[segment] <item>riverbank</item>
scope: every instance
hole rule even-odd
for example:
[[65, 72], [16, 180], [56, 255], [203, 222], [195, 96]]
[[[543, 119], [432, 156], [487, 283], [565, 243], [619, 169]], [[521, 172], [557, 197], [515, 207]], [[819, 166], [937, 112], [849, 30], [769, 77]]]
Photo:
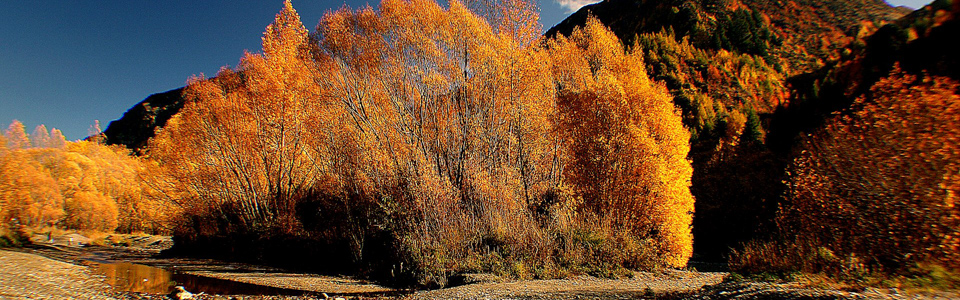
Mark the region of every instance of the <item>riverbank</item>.
[[120, 299], [120, 294], [113, 291], [102, 279], [95, 276], [85, 267], [32, 254], [0, 249], [0, 299], [101, 299], [105, 300]]
[[[618, 279], [603, 279], [586, 276], [552, 280], [511, 280], [487, 274], [468, 274], [459, 279], [459, 286], [435, 290], [403, 291], [344, 276], [328, 276], [290, 272], [269, 267], [199, 259], [160, 257], [151, 251], [135, 251], [128, 248], [98, 246], [68, 247], [51, 245], [0, 250], [0, 299], [166, 299], [165, 293], [157, 290], [150, 292], [131, 291], [130, 287], [155, 281], [164, 281], [163, 277], [178, 273], [178, 285], [186, 278], [197, 278], [217, 288], [196, 296], [195, 299], [325, 299], [325, 295], [350, 299], [957, 299], [958, 293], [902, 294], [897, 290], [875, 289], [852, 291], [807, 288], [790, 283], [723, 282], [726, 273], [671, 270], [659, 272], [634, 272], [632, 278]], [[117, 279], [112, 275], [138, 273], [129, 266], [143, 266], [152, 277]], [[245, 284], [268, 288], [261, 290], [240, 288], [234, 284]], [[193, 293], [204, 292], [194, 285]], [[118, 264], [128, 269], [118, 269]]]

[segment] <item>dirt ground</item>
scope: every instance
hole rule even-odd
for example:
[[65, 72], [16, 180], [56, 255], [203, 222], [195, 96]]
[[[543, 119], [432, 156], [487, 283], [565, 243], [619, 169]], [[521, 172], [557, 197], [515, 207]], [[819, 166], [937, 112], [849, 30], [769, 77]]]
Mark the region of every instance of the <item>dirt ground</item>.
[[450, 288], [418, 292], [409, 297], [413, 299], [648, 299], [681, 298], [706, 286], [720, 283], [727, 273], [711, 272], [694, 272], [669, 270], [662, 272], [653, 273], [647, 272], [635, 272], [633, 278], [621, 279], [602, 279], [586, 276], [564, 279], [542, 280], [504, 281], [482, 282]]
[[117, 299], [117, 293], [111, 291], [109, 287], [99, 278], [92, 275], [86, 267], [76, 265], [51, 259], [37, 255], [5, 250], [0, 250], [0, 299]]

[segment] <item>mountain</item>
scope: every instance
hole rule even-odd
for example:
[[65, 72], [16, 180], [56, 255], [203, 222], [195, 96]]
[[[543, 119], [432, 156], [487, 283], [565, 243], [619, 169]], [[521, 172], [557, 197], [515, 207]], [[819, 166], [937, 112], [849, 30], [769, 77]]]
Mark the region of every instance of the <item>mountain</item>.
[[593, 16], [609, 27], [627, 44], [632, 44], [635, 34], [654, 33], [669, 28], [677, 39], [689, 38], [694, 45], [702, 49], [724, 49], [754, 54], [765, 55], [769, 52], [787, 61], [795, 73], [809, 71], [819, 66], [826, 60], [838, 57], [843, 48], [867, 28], [891, 22], [905, 15], [904, 9], [891, 7], [882, 0], [795, 0], [791, 1], [749, 0], [708, 0], [704, 1], [684, 0], [609, 0], [585, 6], [546, 32], [546, 36], [551, 37], [559, 34], [568, 35], [575, 27], [583, 24], [588, 16]]
[[148, 140], [153, 137], [156, 128], [162, 128], [171, 117], [181, 110], [185, 102], [182, 96], [183, 87], [165, 92], [151, 95], [130, 109], [119, 119], [111, 122], [103, 133], [106, 137], [105, 143], [123, 145], [139, 153], [146, 145]]

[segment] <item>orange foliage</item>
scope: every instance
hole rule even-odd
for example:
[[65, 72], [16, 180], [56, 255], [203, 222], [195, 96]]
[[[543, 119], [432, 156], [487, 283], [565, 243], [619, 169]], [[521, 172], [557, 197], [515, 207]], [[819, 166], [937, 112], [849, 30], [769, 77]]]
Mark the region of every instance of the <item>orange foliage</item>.
[[6, 140], [8, 148], [14, 150], [28, 148], [30, 147], [30, 143], [24, 128], [24, 126], [19, 120], [14, 120], [8, 127], [8, 128], [5, 132]]
[[43, 171], [43, 166], [35, 161], [28, 160], [25, 154], [18, 151], [0, 157], [0, 208], [1, 226], [21, 225], [32, 226], [51, 226], [58, 222], [64, 214], [62, 206], [62, 198], [55, 180]]
[[247, 54], [240, 60], [240, 73], [224, 68], [215, 79], [193, 78], [183, 93], [188, 101], [181, 113], [173, 117], [161, 133], [152, 142], [150, 156], [158, 161], [168, 177], [159, 179], [172, 183], [154, 183], [158, 186], [174, 187], [176, 190], [165, 190], [179, 206], [197, 213], [207, 213], [209, 209], [225, 210], [240, 217], [238, 226], [254, 229], [274, 228], [290, 231], [295, 228], [292, 220], [294, 200], [303, 195], [316, 177], [309, 165], [317, 163], [309, 152], [305, 135], [308, 131], [305, 104], [318, 96], [312, 73], [307, 32], [290, 4], [286, 1], [285, 8], [267, 29], [263, 37], [264, 54]]
[[[88, 141], [66, 142], [58, 129], [47, 131], [45, 126], [39, 125], [29, 137], [24, 133], [22, 124], [15, 120], [2, 140], [15, 140], [10, 149], [0, 148], [0, 206], [1, 226], [21, 225], [31, 227], [57, 226], [72, 229], [103, 231], [112, 231], [120, 225], [151, 220], [151, 226], [121, 226], [121, 230], [129, 232], [134, 230], [155, 232], [163, 228], [159, 225], [164, 221], [156, 212], [146, 216], [132, 217], [137, 213], [159, 208], [160, 206], [129, 208], [135, 203], [143, 203], [141, 196], [141, 160], [130, 156], [128, 151], [118, 146], [106, 146]], [[127, 209], [122, 216], [119, 211], [121, 207]]]
[[840, 255], [852, 255], [886, 271], [900, 271], [919, 263], [935, 263], [956, 269], [960, 267], [960, 210], [956, 204], [960, 189], [960, 129], [956, 121], [960, 115], [960, 98], [956, 93], [959, 83], [950, 79], [934, 76], [919, 77], [900, 73], [896, 68], [892, 75], [879, 81], [870, 91], [856, 100], [851, 111], [839, 115], [822, 131], [804, 140], [802, 153], [791, 168], [786, 204], [781, 210], [779, 220], [781, 228], [801, 240], [812, 241]]
[[[307, 34], [289, 0], [263, 35], [263, 54], [245, 54], [236, 70], [224, 68], [214, 79], [192, 78], [184, 94], [189, 102], [150, 143], [149, 155], [161, 174], [149, 182], [163, 199], [185, 209], [177, 235], [197, 243], [251, 234], [264, 241], [274, 237], [318, 240], [351, 255], [354, 263], [388, 262], [392, 276], [415, 275], [421, 284], [443, 283], [450, 271], [487, 270], [492, 267], [474, 263], [478, 257], [495, 257], [541, 267], [557, 250], [556, 232], [568, 232], [573, 209], [580, 208], [612, 225], [609, 229], [628, 231], [657, 253], [643, 253], [667, 261], [658, 265], [683, 266], [690, 254], [690, 166], [686, 158], [688, 137], [665, 89], [647, 78], [638, 52], [624, 52], [613, 35], [595, 24], [590, 34], [605, 34], [603, 44], [550, 42], [565, 53], [541, 48], [535, 8], [527, 1], [450, 1], [448, 9], [431, 0], [384, 0], [378, 8], [344, 9], [324, 15], [314, 35]], [[579, 154], [592, 145], [578, 142], [580, 136], [591, 140], [612, 139], [623, 152], [607, 151], [611, 164], [590, 164], [584, 156], [570, 162], [563, 154], [568, 148]], [[570, 106], [575, 95], [600, 95], [605, 101], [595, 104], [585, 102], [562, 113], [557, 108], [557, 85]], [[563, 179], [572, 177], [586, 205], [573, 207]], [[610, 117], [593, 128], [585, 125], [593, 108], [602, 109]], [[596, 168], [617, 183], [591, 193], [609, 178], [586, 178]], [[590, 67], [605, 70], [601, 77], [590, 75]], [[395, 256], [368, 258], [369, 251]], [[592, 65], [576, 60], [594, 56]], [[578, 170], [563, 173], [568, 163]]]
[[638, 49], [625, 50], [616, 36], [596, 20], [588, 19], [586, 27], [574, 31], [569, 38], [560, 37], [549, 44], [554, 61], [554, 71], [558, 78], [561, 131], [570, 152], [571, 159], [564, 173], [580, 199], [587, 222], [599, 222], [601, 227], [636, 237], [649, 244], [663, 264], [674, 267], [683, 267], [692, 253], [692, 237], [690, 231], [694, 201], [689, 189], [692, 169], [688, 160], [690, 134], [684, 127], [678, 110], [674, 107], [671, 96], [664, 86], [649, 79], [644, 69], [642, 52]]

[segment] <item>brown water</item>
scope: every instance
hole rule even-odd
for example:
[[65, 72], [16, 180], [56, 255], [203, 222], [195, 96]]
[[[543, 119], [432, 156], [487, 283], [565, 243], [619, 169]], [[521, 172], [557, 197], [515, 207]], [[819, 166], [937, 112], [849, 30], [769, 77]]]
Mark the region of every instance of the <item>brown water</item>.
[[158, 294], [167, 294], [177, 285], [183, 286], [188, 291], [195, 293], [203, 292], [209, 294], [236, 295], [304, 295], [305, 291], [278, 288], [219, 279], [215, 278], [174, 272], [164, 269], [144, 265], [121, 262], [104, 262], [86, 261], [83, 263], [90, 267], [91, 271], [105, 277], [105, 282], [118, 291]]

